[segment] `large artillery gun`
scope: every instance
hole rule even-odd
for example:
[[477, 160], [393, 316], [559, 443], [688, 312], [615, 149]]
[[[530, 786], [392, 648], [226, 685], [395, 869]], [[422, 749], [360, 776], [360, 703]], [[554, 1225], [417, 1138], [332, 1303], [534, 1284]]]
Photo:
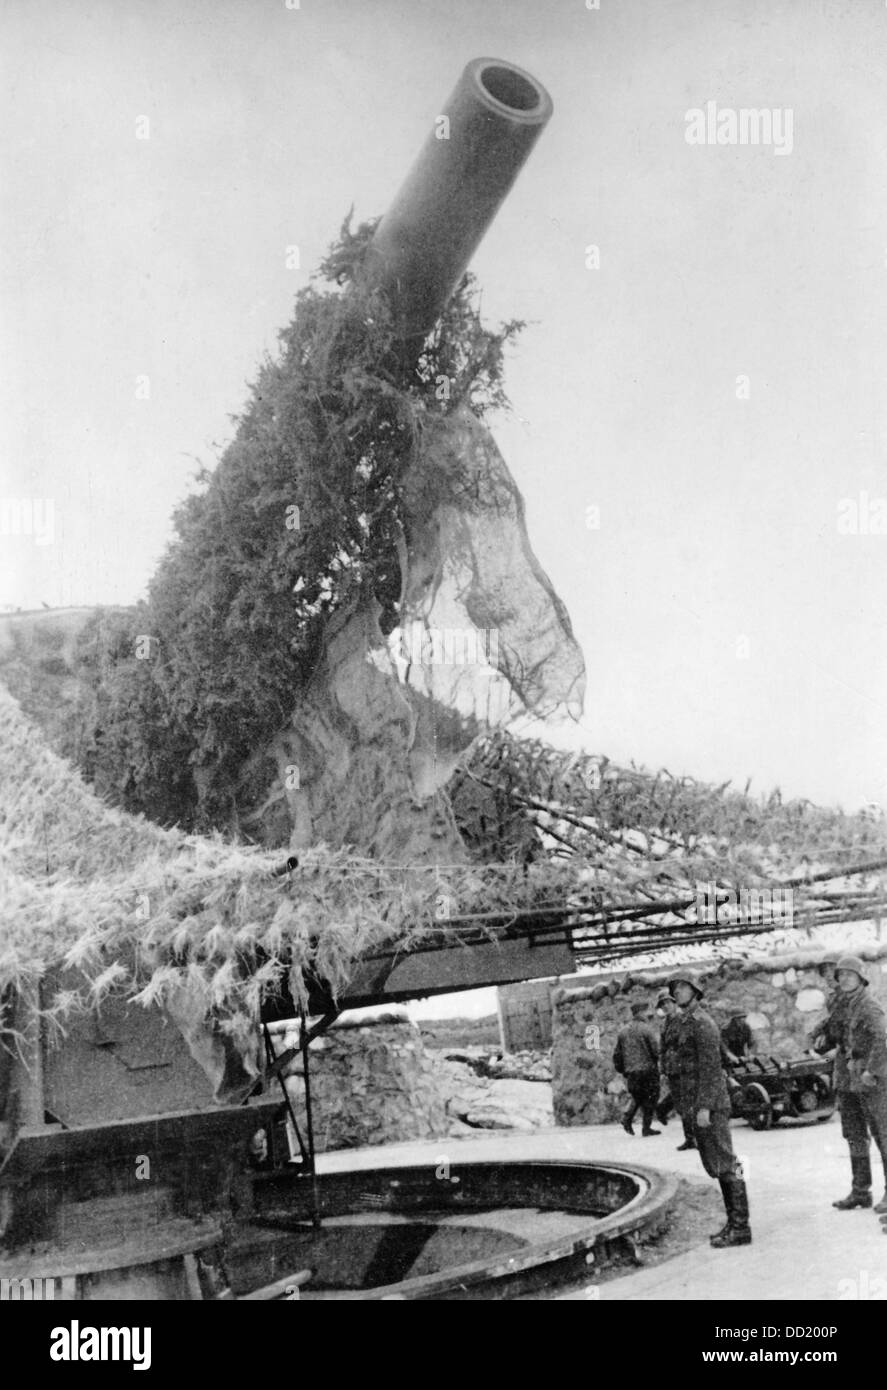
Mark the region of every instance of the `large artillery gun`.
[[445, 307], [552, 114], [552, 100], [542, 85], [525, 70], [498, 59], [478, 58], [468, 63], [408, 174], [377, 229], [367, 259], [366, 273], [370, 284], [383, 290], [390, 304], [405, 359], [414, 358]]
[[[271, 1128], [281, 1103], [245, 1093], [239, 1106], [220, 1108], [206, 1088], [192, 1087], [192, 1108], [183, 1103], [182, 1070], [170, 1059], [133, 1058], [117, 1078], [115, 1095], [107, 1095], [109, 1041], [100, 1028], [79, 1030], [75, 1074], [47, 1048], [39, 988], [15, 999], [15, 1027], [23, 1043], [17, 1062], [0, 1068], [0, 1276], [86, 1298], [141, 1296], [182, 1298], [212, 1296], [214, 1262], [224, 1242], [223, 1228], [232, 1215], [232, 1194], [249, 1207], [237, 1175], [247, 1171], [247, 1143], [258, 1127]], [[469, 62], [375, 234], [363, 270], [365, 287], [382, 292], [390, 307], [403, 364], [413, 364], [553, 112], [551, 98], [534, 76], [503, 60], [482, 57]], [[564, 973], [574, 961], [564, 936], [551, 946], [525, 939], [448, 954], [447, 969], [424, 969], [386, 990], [386, 981], [397, 961], [369, 962], [353, 992], [360, 1002]], [[317, 1031], [303, 1017], [300, 1049], [309, 1111], [307, 1145], [302, 1142], [301, 1173], [315, 1179], [308, 1082], [308, 1044]], [[149, 1014], [137, 1006], [128, 1006], [126, 1025], [134, 1054]], [[267, 1085], [284, 1074], [266, 1027]], [[150, 1079], [153, 1109], [145, 1115], [146, 1078]]]

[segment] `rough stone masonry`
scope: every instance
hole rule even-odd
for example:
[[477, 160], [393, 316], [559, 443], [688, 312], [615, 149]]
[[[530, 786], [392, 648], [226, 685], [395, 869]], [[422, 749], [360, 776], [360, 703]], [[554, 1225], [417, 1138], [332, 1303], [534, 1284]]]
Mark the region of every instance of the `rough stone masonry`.
[[[555, 1122], [564, 1126], [594, 1124], [620, 1119], [624, 1082], [615, 1071], [612, 1058], [618, 1032], [631, 1018], [631, 1004], [643, 999], [652, 1006], [674, 968], [638, 973], [628, 973], [585, 986], [555, 990], [552, 999], [552, 1079]], [[787, 1060], [798, 1057], [808, 1048], [807, 1036], [824, 1012], [825, 994], [815, 965], [823, 952], [811, 951], [750, 961], [732, 961], [691, 967], [705, 986], [705, 1007], [720, 1025], [726, 1023], [732, 1007], [746, 1009], [759, 1053]], [[863, 949], [873, 995], [887, 1003], [887, 946], [886, 942]]]

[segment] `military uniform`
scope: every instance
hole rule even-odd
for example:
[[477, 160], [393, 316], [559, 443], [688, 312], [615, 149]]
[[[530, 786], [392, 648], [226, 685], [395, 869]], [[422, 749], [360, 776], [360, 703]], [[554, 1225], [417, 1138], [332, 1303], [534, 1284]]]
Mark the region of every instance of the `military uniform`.
[[[696, 1003], [688, 1006], [679, 1022], [677, 1053], [680, 1093], [706, 1173], [717, 1179], [740, 1173], [740, 1167], [733, 1152], [729, 1126], [731, 1103], [722, 1064], [719, 1030], [713, 1020]], [[711, 1123], [702, 1129], [696, 1122], [697, 1112], [702, 1109], [711, 1111]]]
[[827, 1016], [813, 1030], [809, 1038], [814, 1049], [821, 1054], [837, 1048], [833, 1070], [833, 1085], [838, 1094], [850, 1089], [848, 1062], [843, 1050], [844, 1026], [848, 1005], [848, 997], [842, 990], [834, 989], [829, 994], [826, 1001]]
[[[828, 980], [830, 986], [825, 1001], [826, 1017], [816, 1025], [809, 1036], [810, 1044], [820, 1055], [839, 1046], [842, 1009], [845, 996], [843, 991], [838, 987], [834, 973], [838, 960], [842, 958], [842, 952], [833, 950], [826, 953], [816, 968], [823, 982], [823, 988], [826, 984], [825, 967], [830, 967], [833, 973]], [[836, 1058], [834, 1080], [837, 1089], [839, 1076], [839, 1059]]]
[[733, 1016], [722, 1030], [722, 1037], [727, 1049], [734, 1060], [741, 1060], [754, 1049], [754, 1035], [748, 1024], [743, 1017]]
[[670, 1094], [676, 1110], [680, 1113], [682, 1109], [680, 1094], [680, 1075], [679, 1050], [680, 1017], [677, 1013], [665, 1018], [660, 1037], [661, 1055], [661, 1068], [667, 1082]]
[[[706, 1172], [719, 1181], [727, 1216], [727, 1225], [710, 1240], [717, 1249], [751, 1242], [747, 1193], [741, 1166], [734, 1153], [730, 1129], [731, 1102], [722, 1064], [722, 1042], [720, 1032], [712, 1018], [698, 1006], [703, 991], [693, 978], [685, 975], [675, 977], [668, 986], [673, 996], [676, 986], [683, 983], [695, 991], [695, 999], [681, 1007], [676, 1046], [681, 1104], [689, 1122]], [[698, 1113], [703, 1110], [709, 1113], [709, 1124], [700, 1126]]]
[[[827, 1000], [828, 1016], [813, 1032], [813, 1046], [821, 1053], [836, 1047], [834, 1081], [841, 1118], [842, 1133], [848, 1144], [852, 1174], [850, 1194], [832, 1204], [839, 1210], [872, 1207], [872, 1174], [870, 1156], [870, 1138], [874, 1137], [882, 1159], [887, 1185], [887, 1045], [884, 1010], [868, 993], [868, 981], [863, 963], [858, 957], [844, 956], [834, 961], [837, 985]], [[875, 1210], [887, 1215], [887, 1195], [886, 1191]]]
[[623, 1125], [629, 1133], [636, 1110], [641, 1107], [643, 1120], [642, 1134], [659, 1133], [651, 1128], [653, 1117], [659, 1100], [659, 1039], [651, 1026], [639, 1019], [634, 1019], [619, 1034], [613, 1060], [616, 1070], [623, 1074], [632, 1102], [623, 1119]]
[[670, 1106], [674, 1107], [681, 1119], [684, 1133], [684, 1148], [695, 1147], [695, 1142], [692, 1118], [682, 1101], [679, 1044], [681, 1025], [681, 1016], [676, 1013], [665, 1018], [660, 1037], [660, 1055], [662, 1071], [668, 1088], [668, 1096], [660, 1103], [659, 1118], [664, 1122]]
[[[885, 1012], [863, 985], [845, 998], [846, 1003], [841, 1015], [838, 1055], [841, 1067], [841, 1086], [838, 1090], [842, 1132], [848, 1144], [853, 1172], [853, 1188], [849, 1198], [843, 1200], [854, 1205], [871, 1205], [871, 1187], [870, 1138], [874, 1139], [882, 1160], [887, 1188], [887, 1049]], [[887, 1211], [887, 1191], [884, 1198], [877, 1209]]]

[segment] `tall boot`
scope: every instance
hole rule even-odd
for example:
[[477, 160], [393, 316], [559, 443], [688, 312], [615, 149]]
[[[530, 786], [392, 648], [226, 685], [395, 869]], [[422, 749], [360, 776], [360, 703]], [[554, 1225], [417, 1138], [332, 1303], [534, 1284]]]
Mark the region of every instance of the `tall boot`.
[[672, 1112], [676, 1112], [676, 1108], [670, 1088], [665, 1090], [663, 1098], [659, 1101], [656, 1111], [656, 1118], [661, 1124], [666, 1125]]
[[718, 1179], [724, 1204], [727, 1220], [724, 1226], [714, 1235], [710, 1237], [711, 1243], [721, 1240], [729, 1231], [731, 1227], [732, 1217], [732, 1210], [731, 1201], [732, 1195], [728, 1178], [722, 1177]]
[[742, 1178], [730, 1177], [721, 1180], [728, 1212], [728, 1225], [724, 1230], [711, 1238], [710, 1243], [715, 1248], [723, 1248], [751, 1244], [752, 1238], [749, 1221], [749, 1210], [746, 1185]]
[[856, 1208], [870, 1208], [872, 1204], [871, 1188], [872, 1184], [872, 1174], [870, 1157], [867, 1153], [863, 1155], [851, 1155], [852, 1185], [850, 1193], [843, 1199], [833, 1202], [833, 1206], [839, 1210], [848, 1210]]
[[642, 1111], [643, 1117], [642, 1136], [644, 1137], [660, 1135], [661, 1131], [652, 1127], [652, 1122], [654, 1115], [654, 1108], [651, 1106], [644, 1106]]
[[677, 1147], [677, 1151], [694, 1150], [697, 1146], [692, 1127], [691, 1126], [684, 1115], [681, 1116], [684, 1138], [684, 1142]]

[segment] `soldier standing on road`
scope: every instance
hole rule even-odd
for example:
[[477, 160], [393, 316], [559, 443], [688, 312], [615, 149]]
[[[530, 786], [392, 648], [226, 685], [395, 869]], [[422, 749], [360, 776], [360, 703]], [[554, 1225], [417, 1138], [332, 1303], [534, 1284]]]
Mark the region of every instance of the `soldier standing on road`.
[[712, 1018], [698, 1006], [704, 991], [688, 973], [674, 977], [669, 983], [669, 991], [681, 1011], [677, 1053], [682, 1103], [693, 1126], [694, 1137], [706, 1172], [720, 1182], [728, 1223], [709, 1241], [716, 1249], [749, 1244], [752, 1240], [747, 1193], [740, 1164], [734, 1153], [729, 1125], [731, 1108], [726, 1081], [722, 1067], [720, 1033]]
[[662, 1132], [651, 1128], [659, 1097], [659, 1040], [649, 1021], [649, 1007], [645, 1002], [631, 1005], [632, 1020], [618, 1035], [614, 1058], [614, 1066], [625, 1078], [631, 1102], [623, 1117], [622, 1124], [627, 1133], [634, 1134], [632, 1122], [639, 1107], [642, 1111], [642, 1137], [649, 1137]]
[[[843, 1134], [848, 1143], [852, 1173], [852, 1187], [847, 1197], [833, 1203], [838, 1210], [872, 1207], [872, 1173], [870, 1157], [870, 1136], [874, 1139], [881, 1156], [885, 1177], [885, 1194], [874, 1209], [878, 1214], [887, 1213], [887, 1046], [884, 1009], [868, 994], [869, 983], [862, 962], [858, 957], [844, 956], [837, 961], [836, 977], [841, 999], [827, 1021], [831, 1034], [838, 1033], [838, 1057], [841, 1066], [840, 1081], [836, 1080]], [[834, 1014], [841, 1009], [837, 1026], [832, 1028]]]
[[681, 1099], [679, 1062], [678, 1057], [678, 1041], [680, 1030], [680, 1012], [676, 1003], [668, 992], [664, 992], [657, 998], [657, 1010], [664, 1020], [660, 1035], [661, 1065], [667, 1088], [667, 1093], [660, 1103], [657, 1113], [660, 1122], [667, 1123], [668, 1110], [673, 1106], [683, 1122], [684, 1142], [677, 1146], [678, 1151], [696, 1149], [692, 1125]]

